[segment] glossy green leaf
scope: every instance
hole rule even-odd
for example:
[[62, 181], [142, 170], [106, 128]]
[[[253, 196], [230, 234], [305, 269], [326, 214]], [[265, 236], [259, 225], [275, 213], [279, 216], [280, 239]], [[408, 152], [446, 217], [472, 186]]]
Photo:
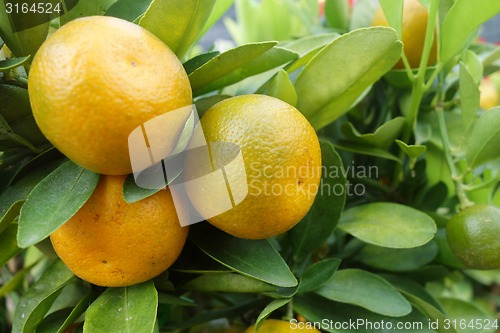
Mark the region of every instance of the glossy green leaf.
[[420, 157], [422, 155], [426, 152], [427, 148], [425, 145], [409, 145], [400, 140], [395, 140], [395, 141], [404, 153], [408, 156], [413, 159]]
[[385, 123], [381, 126], [373, 133], [363, 134], [359, 133], [355, 127], [350, 122], [343, 124], [342, 129], [344, 134], [350, 142], [355, 142], [384, 149], [388, 149], [388, 148], [394, 141], [400, 133], [404, 127], [406, 122], [405, 117], [397, 117]]
[[389, 271], [408, 271], [415, 270], [431, 262], [436, 256], [438, 252], [438, 248], [436, 243], [431, 241], [431, 242], [419, 247], [408, 249], [394, 249], [370, 245], [365, 246], [358, 254], [356, 258], [364, 264], [374, 268]]
[[131, 203], [139, 201], [153, 195], [162, 189], [146, 189], [138, 186], [135, 181], [133, 174], [129, 174], [125, 180], [123, 187], [123, 197], [126, 202]]
[[246, 44], [223, 53], [209, 61], [189, 75], [190, 80], [195, 97], [233, 84], [251, 76], [262, 73], [287, 63], [297, 58], [297, 54], [289, 50], [277, 47], [273, 47], [277, 42], [261, 42], [263, 43]]
[[86, 311], [84, 326], [84, 332], [101, 333], [117, 332], [128, 333], [138, 333], [136, 332], [152, 333], [155, 325], [158, 302], [158, 295], [153, 282], [149, 281], [144, 283], [127, 287], [115, 288], [109, 288], [94, 301]]
[[52, 311], [43, 319], [41, 323], [37, 326], [36, 333], [56, 333], [61, 326], [70, 313], [70, 309], [66, 308], [61, 310], [56, 311]]
[[469, 333], [486, 332], [493, 333], [498, 330], [490, 325], [489, 329], [485, 329], [483, 330], [468, 326], [469, 323], [478, 321], [486, 325], [487, 320], [494, 323], [496, 318], [486, 313], [473, 303], [451, 298], [442, 298], [439, 300], [446, 312], [448, 320], [449, 319], [457, 322], [457, 331], [461, 333]]
[[333, 258], [329, 258], [317, 262], [308, 267], [302, 275], [300, 279], [300, 283], [298, 293], [304, 293], [308, 292], [313, 291], [321, 287], [329, 281], [333, 276], [337, 270], [340, 264], [340, 259]]
[[[24, 14], [18, 15], [13, 20], [13, 14], [7, 14], [5, 2], [0, 2], [0, 37], [16, 57], [33, 56], [46, 38], [49, 30], [50, 15], [38, 14], [36, 16]], [[17, 22], [17, 26], [12, 26], [10, 22]], [[39, 25], [33, 26], [33, 22], [40, 22]], [[22, 26], [30, 27], [26, 29], [21, 29]], [[53, 3], [56, 1], [45, 1]]]
[[286, 71], [281, 69], [271, 81], [267, 95], [277, 98], [295, 107], [297, 100], [297, 95], [293, 84], [290, 80]]
[[299, 262], [314, 250], [320, 248], [336, 227], [345, 204], [346, 198], [346, 180], [343, 165], [341, 159], [330, 142], [323, 140], [319, 142], [322, 154], [323, 171], [318, 191], [312, 207], [303, 220], [288, 232], [293, 247], [294, 259]]
[[[327, 125], [346, 113], [364, 92], [383, 75], [390, 70], [400, 57], [402, 49], [402, 45], [393, 29], [389, 28], [375, 27], [353, 31], [338, 38], [315, 55], [299, 75], [295, 84], [298, 96], [298, 108], [310, 121], [315, 129], [319, 129]], [[346, 57], [345, 50], [349, 50], [349, 57]]]
[[204, 27], [210, 15], [216, 0], [185, 0], [181, 1], [169, 0], [153, 0], [138, 24], [150, 31], [170, 47], [171, 50], [181, 59], [191, 47]]
[[82, 17], [98, 15], [104, 15], [106, 12], [117, 0], [97, 0], [93, 1], [77, 1], [76, 5], [66, 13], [60, 17], [61, 26], [75, 19]]
[[107, 16], [111, 16], [127, 20], [128, 21], [133, 22], [139, 17], [145, 13], [151, 2], [151, 0], [117, 0], [106, 10], [105, 15]]
[[25, 56], [27, 57], [15, 58], [11, 58], [4, 60], [0, 61], [0, 71], [4, 71], [12, 69], [22, 65], [31, 57], [29, 56]]
[[18, 248], [16, 239], [17, 229], [17, 224], [12, 224], [6, 228], [0, 235], [0, 268], [8, 261], [20, 252], [21, 248]]
[[89, 171], [77, 165], [70, 161], [62, 165], [39, 183], [30, 193], [20, 212], [18, 240], [19, 246], [24, 248], [37, 243], [47, 237], [68, 220], [80, 209], [92, 194], [99, 180], [99, 175]]
[[295, 287], [298, 283], [296, 279], [283, 259], [272, 245], [266, 240], [246, 240], [233, 237], [205, 223], [201, 223], [191, 228], [189, 237], [201, 250], [214, 259], [224, 265], [244, 275], [249, 276], [270, 284], [282, 287]]
[[466, 156], [469, 166], [473, 168], [480, 165], [500, 157], [497, 145], [500, 139], [500, 107], [490, 109], [490, 110], [482, 115], [476, 122], [468, 139], [466, 149]]
[[399, 158], [387, 151], [387, 150], [375, 147], [371, 147], [358, 143], [354, 143], [343, 140], [335, 144], [335, 149], [342, 150], [357, 153], [364, 155], [379, 157], [384, 159], [391, 160], [397, 162], [401, 162]]
[[21, 297], [14, 314], [12, 333], [31, 333], [35, 332], [36, 328], [50, 308], [64, 287], [75, 278], [72, 272], [66, 267], [62, 261], [57, 260], [45, 271], [38, 281], [35, 282], [25, 294]]
[[349, 25], [349, 5], [347, 0], [326, 0], [324, 6], [325, 16], [328, 26], [343, 31], [348, 31]]
[[[388, 328], [389, 324], [392, 328], [386, 332], [393, 333], [416, 333], [434, 333], [434, 331], [428, 328], [428, 319], [419, 312], [414, 310], [408, 315], [401, 317], [393, 317], [383, 316], [360, 307], [328, 300], [316, 295], [306, 294], [294, 298], [294, 310], [304, 316], [308, 321], [316, 323], [323, 323], [320, 328], [324, 331], [334, 333], [366, 333], [383, 332], [383, 330], [376, 330], [369, 323], [380, 323], [383, 321]], [[412, 323], [410, 329], [397, 329], [398, 325], [403, 327], [408, 323]], [[335, 326], [335, 323], [345, 323], [349, 324], [350, 322], [359, 323], [355, 325], [341, 325]], [[383, 298], [378, 302], [383, 303]], [[322, 321], [327, 318], [327, 323]], [[329, 324], [333, 321], [333, 325]]]
[[213, 106], [219, 102], [228, 98], [229, 98], [233, 97], [229, 95], [215, 95], [206, 97], [202, 98], [199, 98], [199, 99], [195, 101], [196, 108], [198, 112], [198, 115], [200, 119], [204, 114], [207, 111]]
[[383, 10], [385, 16], [389, 25], [395, 29], [400, 39], [401, 38], [402, 30], [402, 22], [403, 8], [404, 0], [379, 0], [380, 4]]
[[274, 287], [257, 279], [236, 273], [221, 273], [217, 274], [208, 274], [202, 275], [188, 282], [183, 288], [189, 290], [193, 290], [209, 292], [220, 292], [243, 293], [259, 293], [267, 291], [273, 291]]
[[190, 74], [197, 69], [213, 58], [219, 55], [221, 53], [218, 51], [209, 51], [211, 52], [204, 53], [194, 57], [184, 63], [183, 65], [188, 75]]
[[60, 161], [55, 161], [39, 167], [39, 168], [29, 173], [6, 189], [0, 196], [0, 223], [3, 223], [4, 219], [11, 220], [16, 217], [23, 203], [31, 191], [38, 183], [40, 181], [55, 169], [60, 163]]
[[290, 64], [286, 66], [286, 71], [290, 73], [296, 70], [305, 65], [323, 48], [341, 35], [337, 33], [326, 33], [324, 34], [320, 34], [309, 36], [304, 37], [285, 44], [284, 43], [283, 47], [299, 54], [299, 58]]
[[343, 214], [340, 221], [339, 228], [344, 231], [367, 243], [384, 247], [393, 248], [414, 248], [425, 244], [433, 238], [437, 230], [434, 220], [426, 214], [411, 207], [393, 203], [378, 202], [359, 206], [346, 210]]
[[441, 43], [440, 54], [442, 62], [446, 62], [454, 56], [462, 51], [465, 46], [469, 43], [474, 32], [485, 22], [500, 12], [500, 2], [496, 0], [484, 0], [477, 2], [467, 0], [456, 0], [454, 4], [448, 13], [443, 23], [441, 31]]
[[255, 323], [255, 329], [259, 331], [259, 328], [267, 317], [268, 317], [276, 310], [284, 306], [290, 302], [292, 298], [286, 298], [282, 299], [278, 299], [274, 300], [270, 303], [262, 310], [257, 319]]
[[340, 302], [359, 306], [376, 313], [393, 317], [400, 317], [409, 314], [412, 310], [410, 303], [399, 293], [395, 287], [379, 276], [363, 270], [355, 269], [344, 269], [335, 273], [334, 277], [319, 289], [314, 292], [328, 299]]
[[466, 129], [471, 127], [475, 121], [477, 112], [479, 108], [480, 93], [479, 88], [474, 79], [464, 64], [460, 62], [460, 66], [459, 83], [460, 81], [459, 89], [461, 100], [461, 107], [463, 118], [464, 125]]

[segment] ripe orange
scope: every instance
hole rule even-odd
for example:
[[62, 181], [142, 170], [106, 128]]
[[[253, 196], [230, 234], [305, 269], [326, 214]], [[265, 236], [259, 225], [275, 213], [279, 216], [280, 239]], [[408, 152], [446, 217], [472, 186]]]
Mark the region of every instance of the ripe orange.
[[496, 86], [490, 79], [486, 78], [481, 81], [480, 87], [480, 105], [482, 109], [487, 110], [500, 105], [500, 96]]
[[[419, 67], [425, 41], [425, 36], [427, 27], [428, 15], [427, 9], [417, 0], [404, 0], [402, 23], [402, 41], [404, 45], [404, 52], [408, 60], [411, 67], [415, 68]], [[371, 26], [389, 26], [381, 7], [379, 6], [376, 11]], [[436, 63], [437, 51], [436, 40], [434, 40], [429, 58], [428, 65], [433, 65]], [[404, 69], [404, 65], [402, 60], [401, 60], [393, 67], [396, 69]]]
[[53, 233], [50, 238], [57, 254], [74, 274], [87, 281], [100, 286], [116, 287], [132, 285], [146, 281], [165, 271], [178, 258], [186, 239], [189, 228], [180, 226], [169, 189], [164, 190], [137, 202], [129, 204], [123, 200], [122, 189], [125, 176], [101, 176], [100, 182], [92, 195], [82, 208], [67, 222]]
[[447, 227], [447, 238], [451, 249], [455, 256], [467, 266], [471, 268], [480, 269], [500, 269], [500, 209], [493, 206], [477, 205], [466, 209], [453, 216], [448, 222]]
[[318, 330], [311, 327], [305, 323], [300, 323], [300, 326], [292, 326], [298, 324], [291, 324], [290, 322], [272, 319], [269, 319], [264, 321], [257, 331], [255, 329], [255, 325], [248, 328], [244, 333], [287, 333], [299, 331], [304, 332], [312, 332], [321, 333]]
[[[192, 104], [190, 83], [182, 65], [173, 52], [161, 41], [148, 31], [132, 23], [114, 17], [94, 16], [77, 19], [68, 23], [48, 37], [34, 57], [29, 76], [29, 94], [34, 116], [42, 132], [52, 144], [74, 162], [97, 173], [112, 175], [122, 175], [132, 173], [128, 151], [128, 136], [134, 129], [153, 117]], [[181, 130], [187, 114], [183, 113], [173, 122], [171, 127], [161, 129], [166, 142], [171, 142], [171, 150], [175, 145], [175, 138]]]
[[[207, 141], [210, 146], [211, 156], [204, 161], [196, 155], [188, 156], [186, 164], [186, 176], [188, 180], [199, 179], [208, 172], [220, 171], [223, 166], [227, 185], [220, 191], [215, 189], [211, 181], [202, 181], [192, 186], [187, 183], [187, 190], [194, 207], [214, 226], [236, 237], [251, 239], [262, 239], [272, 237], [287, 231], [300, 221], [309, 210], [317, 192], [321, 176], [321, 153], [318, 138], [313, 128], [301, 113], [290, 105], [278, 99], [262, 95], [245, 95], [224, 100], [216, 104], [205, 113], [200, 121]], [[228, 210], [216, 216], [211, 215], [213, 208], [220, 206], [224, 196], [230, 191], [232, 195]], [[240, 168], [232, 161], [239, 148], [243, 159], [244, 168]], [[219, 142], [234, 145], [219, 147], [215, 145]]]

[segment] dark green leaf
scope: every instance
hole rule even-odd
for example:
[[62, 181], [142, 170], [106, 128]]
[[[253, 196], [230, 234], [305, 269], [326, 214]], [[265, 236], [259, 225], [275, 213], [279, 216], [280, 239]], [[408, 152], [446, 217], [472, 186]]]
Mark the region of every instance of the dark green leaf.
[[320, 248], [336, 227], [345, 204], [346, 196], [346, 179], [341, 159], [330, 142], [321, 140], [320, 144], [322, 155], [323, 172], [318, 193], [311, 209], [298, 225], [295, 226], [289, 233], [290, 238], [293, 245], [294, 260], [299, 261], [314, 250]]
[[297, 285], [297, 281], [283, 259], [272, 245], [266, 240], [246, 240], [233, 237], [205, 223], [202, 223], [191, 228], [189, 237], [201, 250], [214, 259], [224, 265], [240, 273], [277, 286], [284, 287], [293, 287]]
[[140, 19], [139, 24], [154, 34], [172, 49], [173, 52], [181, 59], [191, 47], [204, 27], [210, 15], [216, 0], [185, 0], [181, 1], [169, 0], [153, 0], [142, 18]]
[[209, 51], [211, 52], [204, 53], [192, 58], [184, 63], [183, 65], [188, 75], [190, 74], [213, 58], [219, 55], [221, 53], [218, 51]]
[[0, 84], [0, 115], [9, 123], [13, 122], [24, 117], [31, 115], [31, 110], [28, 93], [27, 89], [22, 88], [12, 85]]
[[350, 141], [341, 141], [335, 144], [335, 149], [342, 150], [361, 154], [363, 155], [379, 157], [385, 159], [394, 161], [400, 163], [400, 159], [389, 152], [387, 150], [375, 147], [370, 147], [362, 144], [349, 142]]
[[438, 252], [438, 248], [436, 243], [431, 241], [424, 245], [419, 247], [408, 249], [393, 249], [372, 245], [368, 245], [363, 248], [357, 256], [358, 260], [367, 265], [375, 268], [390, 271], [408, 271], [417, 269], [422, 266], [431, 262], [436, 256]]
[[[400, 57], [402, 49], [402, 45], [393, 29], [377, 27], [353, 31], [338, 38], [320, 51], [304, 68], [298, 77], [295, 85], [298, 96], [298, 108], [311, 122], [314, 128], [319, 129], [329, 124], [347, 112], [364, 92], [383, 75], [393, 67]], [[347, 58], [345, 50], [350, 50]]]
[[158, 296], [158, 300], [159, 304], [179, 305], [180, 306], [196, 306], [196, 304], [193, 300], [183, 296], [177, 296], [159, 292]]
[[78, 166], [72, 162], [68, 161], [62, 165], [39, 183], [30, 193], [20, 212], [18, 242], [20, 247], [24, 248], [37, 243], [47, 237], [68, 220], [80, 209], [92, 194], [99, 180], [99, 175]]
[[106, 16], [111, 16], [123, 19], [132, 22], [145, 13], [151, 2], [151, 0], [118, 0], [108, 8], [105, 13]]
[[441, 46], [440, 51], [441, 61], [444, 63], [451, 59], [452, 57], [461, 52], [464, 47], [469, 43], [473, 33], [485, 22], [500, 12], [500, 2], [496, 0], [485, 0], [477, 2], [466, 0], [456, 0], [454, 4], [448, 13], [443, 23], [441, 31]]
[[426, 214], [420, 211], [410, 207], [393, 203], [378, 202], [356, 207], [345, 211], [340, 221], [339, 228], [359, 239], [367, 243], [384, 247], [395, 248], [411, 248], [423, 245], [430, 241], [434, 236], [437, 230], [434, 220]]
[[111, 332], [134, 333], [140, 332], [148, 333], [152, 333], [155, 325], [158, 302], [158, 295], [152, 280], [144, 283], [128, 287], [116, 288], [109, 288], [94, 301], [86, 311], [84, 326], [84, 331], [95, 333], [107, 333]]
[[359, 306], [376, 313], [393, 317], [400, 317], [409, 314], [412, 310], [410, 303], [389, 283], [379, 276], [369, 272], [357, 269], [346, 269], [336, 272], [333, 278], [322, 287], [315, 292], [328, 299], [340, 302]]
[[406, 122], [405, 117], [397, 117], [385, 123], [380, 127], [373, 133], [364, 134], [360, 134], [353, 125], [349, 122], [344, 124], [342, 128], [344, 134], [350, 142], [357, 142], [361, 144], [372, 146], [384, 149], [388, 149], [388, 148], [394, 141], [400, 133], [404, 127]]
[[[16, 272], [14, 276], [11, 278], [0, 287], [0, 298], [4, 297], [9, 293], [16, 289], [23, 283], [26, 276], [37, 262], [35, 262], [24, 267], [20, 270]], [[14, 237], [15, 239], [15, 234]]]
[[62, 261], [58, 260], [51, 265], [44, 273], [37, 282], [35, 282], [25, 294], [20, 299], [14, 314], [12, 333], [31, 333], [35, 332], [36, 328], [50, 308], [52, 304], [59, 295], [63, 287], [73, 280], [74, 276], [70, 270], [66, 267]]
[[500, 107], [490, 109], [490, 110], [482, 115], [476, 122], [474, 126], [467, 142], [466, 153], [466, 157], [470, 167], [473, 168], [500, 157], [497, 145], [500, 139]]
[[148, 189], [140, 187], [135, 182], [133, 174], [129, 174], [126, 179], [123, 186], [123, 196], [125, 201], [129, 203], [137, 202], [150, 196], [160, 191], [162, 189]]
[[300, 278], [300, 283], [298, 293], [304, 293], [308, 292], [313, 291], [321, 287], [330, 280], [337, 270], [340, 264], [340, 259], [333, 258], [329, 258], [315, 263], [307, 268]]
[[242, 293], [259, 293], [269, 291], [274, 291], [274, 287], [257, 279], [235, 273], [220, 273], [216, 274], [205, 274], [190, 281], [182, 287], [183, 289], [210, 292], [219, 292]]
[[284, 299], [280, 299], [274, 300], [270, 303], [262, 310], [257, 319], [255, 325], [255, 329], [258, 330], [261, 325], [264, 321], [271, 313], [289, 303], [291, 300], [290, 298], [286, 298]]
[[100, 15], [104, 15], [106, 12], [117, 0], [96, 0], [94, 1], [77, 1], [75, 6], [66, 13], [60, 17], [60, 24], [63, 25], [77, 18], [89, 16]]
[[0, 268], [8, 261], [20, 252], [21, 248], [18, 248], [16, 239], [17, 229], [17, 224], [12, 224], [7, 227], [4, 231], [0, 233]]
[[495, 332], [496, 328], [491, 326], [489, 330], [481, 330], [476, 328], [472, 328], [467, 325], [462, 324], [479, 321], [486, 324], [487, 320], [494, 323], [496, 318], [492, 315], [486, 313], [474, 303], [452, 298], [441, 298], [440, 302], [445, 310], [449, 321], [457, 321], [457, 331], [461, 333]]
[[399, 140], [395, 140], [395, 141], [404, 153], [412, 159], [415, 159], [425, 153], [427, 149], [427, 147], [423, 145], [409, 145]]
[[12, 58], [0, 61], [0, 71], [4, 71], [12, 69], [22, 65], [23, 64], [31, 57], [29, 56], [25, 56], [27, 57], [17, 58]]

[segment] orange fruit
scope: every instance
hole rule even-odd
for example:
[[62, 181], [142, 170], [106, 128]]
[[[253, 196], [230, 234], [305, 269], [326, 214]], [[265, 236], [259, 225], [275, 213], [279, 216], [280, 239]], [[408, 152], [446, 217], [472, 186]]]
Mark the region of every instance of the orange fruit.
[[485, 110], [488, 110], [499, 105], [500, 105], [500, 98], [499, 93], [495, 84], [489, 79], [487, 78], [482, 80], [479, 87], [480, 89], [480, 107]]
[[[418, 68], [420, 64], [421, 59], [425, 42], [425, 36], [427, 27], [428, 15], [427, 9], [417, 0], [404, 0], [402, 23], [402, 41], [404, 45], [404, 52], [407, 58], [411, 68]], [[376, 10], [371, 26], [390, 26], [385, 16], [381, 7], [379, 6]], [[434, 40], [429, 58], [428, 65], [434, 65], [436, 62], [437, 53], [436, 40]], [[400, 59], [398, 63], [393, 67], [396, 69], [404, 69], [403, 61]]]
[[[299, 222], [309, 210], [315, 198], [321, 177], [321, 154], [319, 142], [315, 131], [303, 115], [294, 107], [278, 99], [262, 95], [244, 95], [223, 100], [212, 107], [205, 113], [200, 121], [206, 141], [209, 145], [211, 157], [204, 159], [195, 154], [186, 158], [186, 188], [194, 207], [210, 223], [220, 229], [236, 237], [251, 239], [264, 239], [286, 232]], [[227, 185], [218, 190], [211, 181], [198, 181], [194, 186], [190, 181], [215, 172], [219, 172], [223, 168]], [[221, 207], [227, 192], [231, 192], [231, 200], [226, 211], [214, 214], [214, 207]], [[242, 159], [241, 165], [237, 165], [238, 150]]]
[[165, 271], [178, 258], [186, 239], [189, 230], [180, 226], [169, 189], [160, 191], [149, 197], [134, 203], [124, 202], [122, 191], [125, 176], [102, 176], [93, 194], [80, 210], [67, 222], [55, 231], [50, 238], [56, 253], [74, 274], [87, 281], [100, 286], [115, 287], [132, 285], [146, 281]]
[[259, 330], [255, 330], [255, 325], [253, 325], [246, 330], [245, 333], [287, 333], [299, 331], [304, 332], [311, 332], [322, 333], [316, 329], [311, 327], [305, 323], [299, 323], [301, 324], [296, 323], [294, 324], [287, 321], [276, 320], [274, 319], [266, 319], [259, 328]]
[[464, 210], [455, 215], [448, 221], [447, 228], [447, 239], [452, 251], [459, 260], [469, 268], [482, 269], [500, 269], [500, 209], [494, 206], [480, 205], [475, 205]]
[[[192, 104], [192, 95], [189, 81], [183, 66], [172, 51], [161, 41], [148, 31], [132, 23], [114, 17], [94, 16], [77, 19], [68, 23], [49, 36], [35, 55], [29, 75], [29, 96], [35, 119], [42, 132], [52, 144], [74, 162], [97, 173], [112, 175], [122, 175], [132, 173], [128, 149], [128, 136], [134, 129], [150, 119], [165, 113]], [[174, 149], [175, 139], [188, 115], [183, 113], [167, 128], [162, 129], [165, 141], [171, 143], [169, 149]]]

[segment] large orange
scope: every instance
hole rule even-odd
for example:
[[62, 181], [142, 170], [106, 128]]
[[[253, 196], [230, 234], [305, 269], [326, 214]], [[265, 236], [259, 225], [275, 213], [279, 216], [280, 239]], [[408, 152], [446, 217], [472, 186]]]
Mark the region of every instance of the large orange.
[[[428, 15], [427, 9], [417, 0], [404, 0], [403, 14], [402, 19], [402, 41], [404, 45], [404, 51], [409, 63], [412, 68], [419, 68], [425, 41], [425, 36], [427, 27]], [[390, 26], [385, 16], [381, 7], [379, 6], [376, 11], [371, 26]], [[437, 53], [436, 40], [434, 40], [429, 58], [428, 65], [434, 65], [436, 62]], [[402, 69], [405, 67], [401, 59], [393, 68]]]
[[[128, 152], [128, 136], [137, 126], [154, 117], [191, 104], [192, 98], [190, 83], [181, 63], [165, 44], [148, 31], [132, 23], [113, 17], [96, 16], [77, 19], [66, 24], [50, 36], [35, 55], [29, 75], [29, 94], [34, 116], [42, 132], [55, 147], [76, 163], [95, 172], [110, 175], [122, 175], [132, 172]], [[167, 128], [162, 128], [162, 134], [172, 146], [186, 116], [185, 112]]]
[[180, 226], [169, 189], [163, 190], [147, 198], [131, 204], [124, 201], [122, 191], [125, 176], [101, 176], [101, 180], [91, 197], [79, 211], [67, 222], [50, 236], [55, 251], [73, 273], [83, 279], [97, 285], [115, 287], [131, 285], [146, 281], [165, 271], [178, 258], [186, 239], [189, 228]]
[[[216, 104], [205, 113], [200, 121], [206, 141], [210, 146], [211, 158], [204, 160], [196, 154], [187, 157], [186, 168], [186, 176], [188, 180], [199, 179], [195, 184], [188, 182], [187, 189], [194, 206], [212, 225], [236, 237], [251, 239], [262, 239], [272, 237], [288, 231], [301, 220], [311, 207], [316, 195], [321, 176], [321, 154], [319, 142], [315, 131], [303, 115], [294, 107], [278, 99], [262, 95], [245, 95], [227, 99]], [[200, 179], [209, 172], [219, 172], [223, 168], [227, 186], [216, 189], [219, 184], [211, 181], [208, 177], [206, 182]], [[215, 208], [221, 207], [227, 192], [231, 192], [231, 202], [228, 210], [218, 215], [211, 214]], [[238, 166], [235, 149], [241, 151], [244, 167]]]

